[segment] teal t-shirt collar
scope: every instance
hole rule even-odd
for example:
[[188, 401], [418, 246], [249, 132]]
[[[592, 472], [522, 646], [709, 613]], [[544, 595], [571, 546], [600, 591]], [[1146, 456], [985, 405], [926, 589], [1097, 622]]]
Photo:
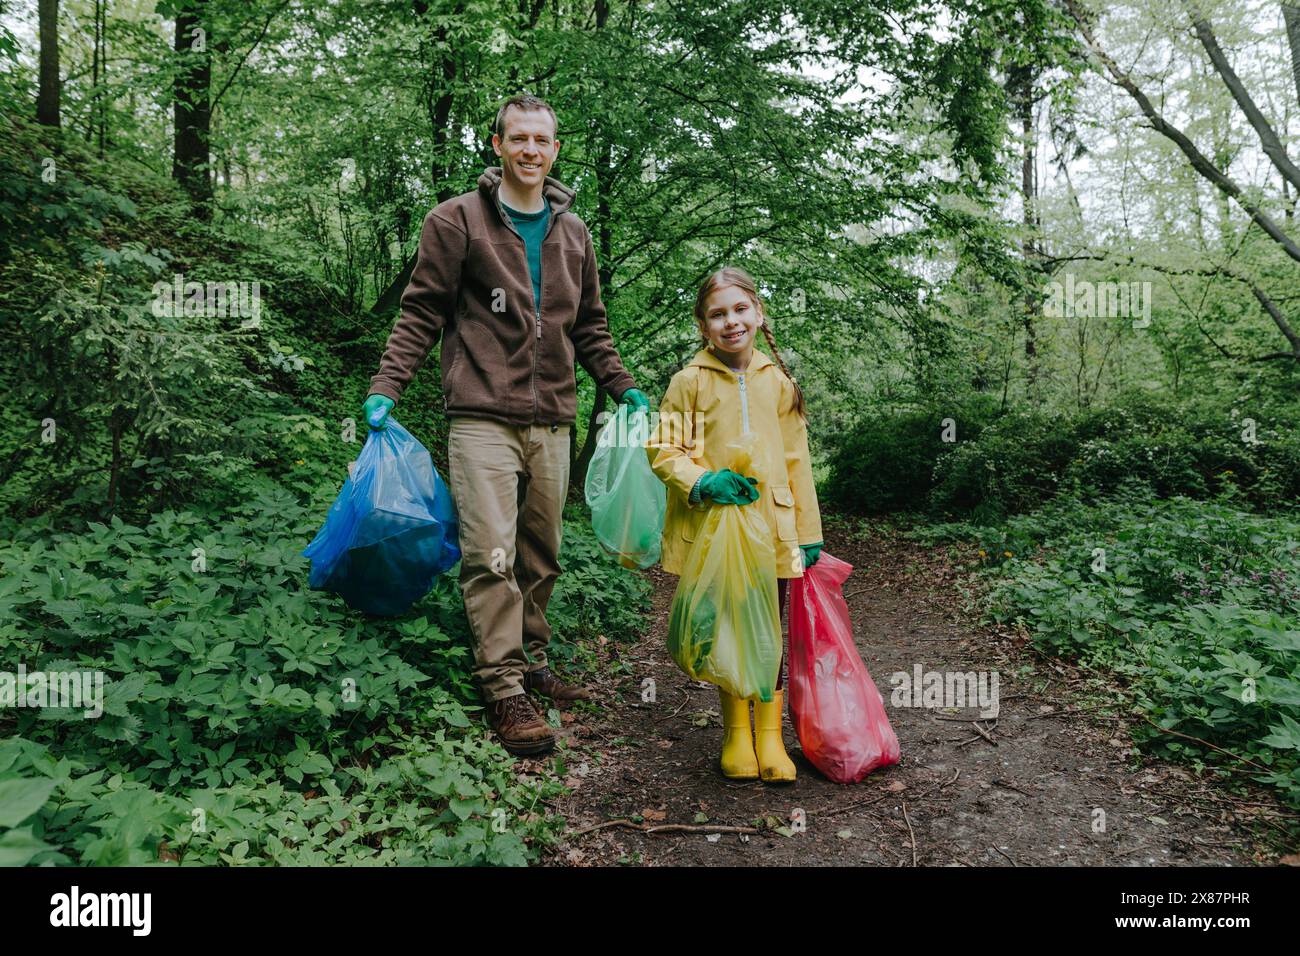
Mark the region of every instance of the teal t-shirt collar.
[[535, 221], [544, 218], [550, 211], [550, 201], [543, 196], [544, 203], [543, 208], [535, 212], [529, 213], [517, 210], [502, 201], [502, 205], [513, 219], [517, 221]]
[[525, 213], [513, 209], [501, 201], [503, 206], [525, 244], [525, 256], [530, 275], [534, 298], [534, 307], [539, 315], [542, 296], [542, 262], [541, 247], [547, 228], [551, 211], [549, 200], [544, 197], [543, 209], [533, 213]]

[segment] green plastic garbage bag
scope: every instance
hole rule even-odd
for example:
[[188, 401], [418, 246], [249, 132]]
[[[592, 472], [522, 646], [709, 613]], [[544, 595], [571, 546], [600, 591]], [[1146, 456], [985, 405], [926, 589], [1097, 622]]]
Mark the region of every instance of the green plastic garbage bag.
[[652, 470], [644, 447], [650, 436], [650, 415], [646, 409], [623, 403], [607, 421], [598, 435], [597, 446], [588, 469], [584, 488], [586, 500], [591, 509], [593, 530], [601, 546], [628, 568], [647, 568], [659, 560], [666, 509], [666, 488]]

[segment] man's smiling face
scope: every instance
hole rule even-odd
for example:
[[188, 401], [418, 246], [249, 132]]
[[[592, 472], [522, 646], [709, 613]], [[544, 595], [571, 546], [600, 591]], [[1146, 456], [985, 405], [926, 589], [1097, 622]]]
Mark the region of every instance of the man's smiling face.
[[555, 138], [556, 130], [551, 113], [544, 109], [524, 110], [512, 105], [503, 116], [504, 135], [494, 135], [492, 141], [494, 151], [502, 160], [503, 176], [516, 191], [527, 192], [539, 186], [550, 171], [558, 154], [560, 142]]

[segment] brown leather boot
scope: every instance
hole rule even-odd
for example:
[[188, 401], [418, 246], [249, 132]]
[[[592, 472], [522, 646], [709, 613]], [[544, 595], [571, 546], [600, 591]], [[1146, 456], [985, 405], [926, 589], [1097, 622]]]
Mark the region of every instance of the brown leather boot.
[[549, 666], [524, 673], [524, 685], [527, 690], [535, 690], [542, 695], [557, 701], [586, 700], [592, 697], [590, 691], [583, 687], [564, 683], [554, 675]]
[[534, 755], [551, 751], [555, 742], [554, 733], [537, 712], [525, 692], [488, 703], [486, 710], [489, 724], [507, 751], [515, 755]]

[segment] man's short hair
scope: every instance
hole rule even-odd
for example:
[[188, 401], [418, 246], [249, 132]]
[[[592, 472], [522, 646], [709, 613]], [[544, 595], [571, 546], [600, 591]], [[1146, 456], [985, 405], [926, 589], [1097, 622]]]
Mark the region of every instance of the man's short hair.
[[558, 121], [552, 107], [540, 98], [531, 94], [518, 94], [508, 98], [501, 106], [497, 114], [494, 126], [494, 133], [499, 136], [504, 136], [504, 121], [507, 109], [513, 106], [523, 110], [544, 110], [550, 113], [558, 133]]

